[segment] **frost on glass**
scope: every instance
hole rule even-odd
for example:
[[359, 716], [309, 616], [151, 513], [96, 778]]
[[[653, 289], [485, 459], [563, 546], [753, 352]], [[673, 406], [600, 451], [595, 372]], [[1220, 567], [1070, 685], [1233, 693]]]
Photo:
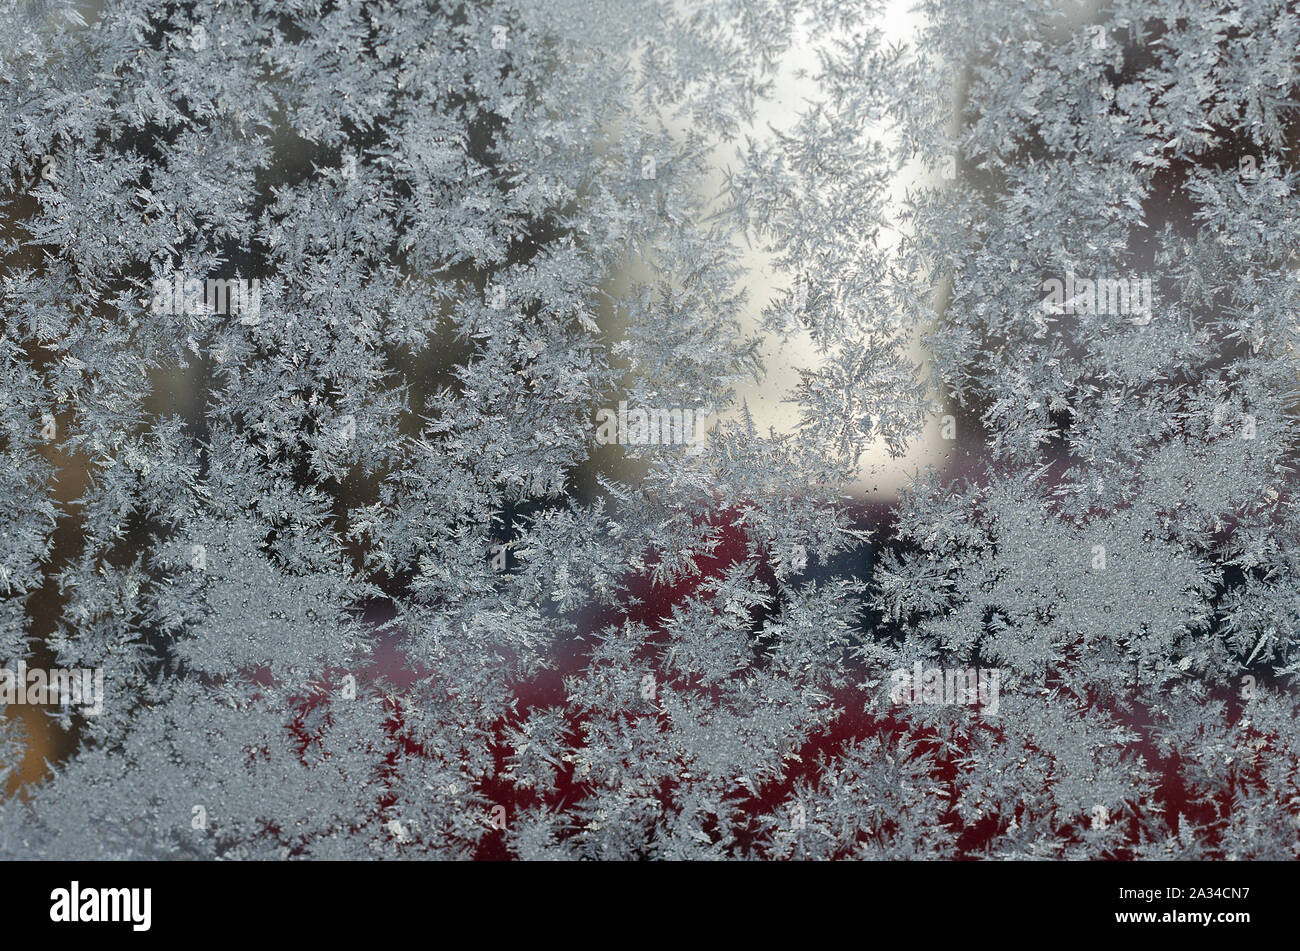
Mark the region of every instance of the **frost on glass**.
[[[1300, 21], [1285, 3], [1116, 2], [1093, 14], [1026, 0], [926, 1], [906, 44], [885, 37], [886, 8], [858, 0], [528, 0], [462, 3], [10, 0], [0, 13], [0, 154], [5, 156], [0, 286], [0, 664], [103, 671], [102, 709], [10, 702], [0, 723], [0, 854], [8, 858], [1291, 858], [1300, 842], [1293, 680], [1300, 663], [1300, 525], [1291, 493], [1297, 369], [1295, 110]], [[762, 342], [800, 332], [814, 345], [793, 389], [799, 425], [778, 431], [735, 398], [738, 384], [763, 377]], [[869, 449], [900, 457], [935, 420], [946, 463], [918, 473], [898, 500], [850, 496]], [[790, 127], [759, 132], [755, 119], [789, 56], [801, 57], [818, 91]], [[750, 248], [766, 254], [781, 287], [755, 302]]]

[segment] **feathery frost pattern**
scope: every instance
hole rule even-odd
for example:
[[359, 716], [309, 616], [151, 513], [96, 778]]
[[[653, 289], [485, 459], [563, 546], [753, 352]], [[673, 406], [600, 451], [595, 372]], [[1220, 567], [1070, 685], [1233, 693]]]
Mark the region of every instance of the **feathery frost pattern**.
[[[926, 0], [907, 43], [885, 37], [886, 8], [867, 0], [203, 0], [9, 0], [0, 13], [0, 154], [6, 156], [1, 237], [0, 665], [26, 675], [0, 680], [0, 857], [64, 859], [587, 858], [1295, 858], [1300, 844], [1295, 676], [1300, 669], [1300, 511], [1292, 494], [1300, 354], [1296, 118], [1300, 17], [1282, 0], [1118, 0], [1086, 20], [1044, 0]], [[813, 347], [789, 393], [799, 424], [770, 427], [736, 396], [739, 385], [764, 378], [763, 345], [804, 333]], [[942, 457], [896, 498], [848, 492], [864, 468], [902, 457], [937, 420]], [[817, 91], [788, 129], [759, 129], [784, 61], [800, 56]], [[755, 301], [754, 254], [766, 255], [780, 287]], [[72, 688], [27, 691], [34, 670], [57, 672]]]

